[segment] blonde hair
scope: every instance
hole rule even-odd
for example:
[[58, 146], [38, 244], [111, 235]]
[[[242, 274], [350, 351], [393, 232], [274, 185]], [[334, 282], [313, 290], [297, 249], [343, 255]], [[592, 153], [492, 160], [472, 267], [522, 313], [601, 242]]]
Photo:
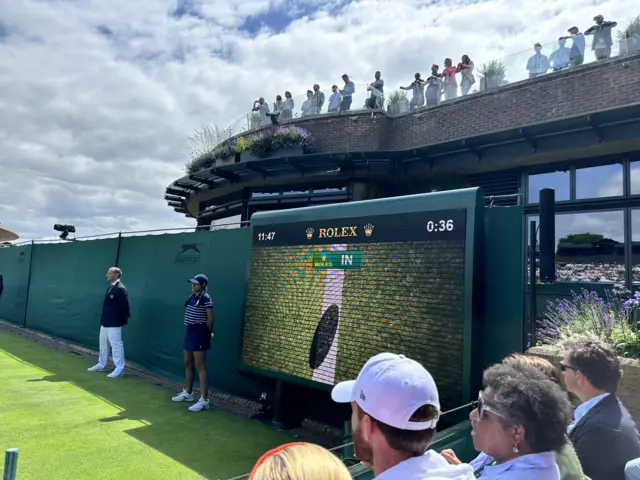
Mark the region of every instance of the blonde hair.
[[249, 480], [351, 480], [351, 475], [345, 465], [333, 454], [327, 450], [317, 445], [301, 442], [296, 442], [280, 446], [266, 453], [259, 459], [250, 475]]

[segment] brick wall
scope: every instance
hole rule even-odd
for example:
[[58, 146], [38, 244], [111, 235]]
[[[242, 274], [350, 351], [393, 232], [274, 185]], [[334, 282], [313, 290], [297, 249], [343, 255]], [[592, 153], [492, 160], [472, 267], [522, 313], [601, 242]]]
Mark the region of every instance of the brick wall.
[[[629, 411], [638, 425], [640, 425], [640, 362], [636, 360], [621, 358], [621, 362], [623, 371], [623, 378], [618, 392], [618, 396], [621, 401]], [[562, 352], [546, 347], [534, 347], [528, 351], [528, 353], [545, 358], [555, 364], [561, 362], [563, 358]]]
[[640, 55], [631, 57], [619, 58], [596, 64], [591, 64], [568, 70], [554, 73], [533, 80], [520, 82], [491, 91], [474, 94], [429, 110], [422, 116], [407, 115], [393, 119], [390, 131], [389, 147], [393, 149], [407, 149], [412, 147], [479, 135], [557, 119], [591, 113], [596, 111], [640, 102]]
[[319, 152], [340, 152], [397, 149], [401, 150], [489, 133], [636, 103], [640, 101], [640, 55], [632, 55], [549, 74], [533, 80], [522, 81], [493, 90], [474, 94], [430, 108], [392, 118], [381, 112], [355, 112], [343, 115], [325, 115], [313, 118], [297, 119], [295, 124], [310, 131], [315, 138]]

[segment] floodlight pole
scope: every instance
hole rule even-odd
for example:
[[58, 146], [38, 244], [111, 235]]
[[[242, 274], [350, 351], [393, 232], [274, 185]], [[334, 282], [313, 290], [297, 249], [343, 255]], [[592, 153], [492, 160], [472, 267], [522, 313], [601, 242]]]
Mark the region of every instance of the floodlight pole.
[[10, 448], [6, 450], [5, 457], [4, 473], [3, 480], [15, 480], [17, 472], [18, 450], [17, 448]]

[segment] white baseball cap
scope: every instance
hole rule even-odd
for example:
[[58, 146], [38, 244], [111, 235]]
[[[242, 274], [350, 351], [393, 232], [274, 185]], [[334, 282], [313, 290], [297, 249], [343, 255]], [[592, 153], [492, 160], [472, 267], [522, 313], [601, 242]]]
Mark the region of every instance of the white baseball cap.
[[338, 403], [348, 403], [355, 401], [363, 411], [375, 419], [390, 426], [403, 430], [417, 431], [435, 428], [439, 417], [428, 421], [416, 422], [410, 421], [411, 416], [423, 405], [431, 405], [440, 410], [439, 396], [435, 382], [430, 373], [419, 363], [402, 355], [387, 353], [380, 353], [369, 359], [363, 367], [355, 381], [347, 381], [337, 384], [332, 391], [332, 399]]

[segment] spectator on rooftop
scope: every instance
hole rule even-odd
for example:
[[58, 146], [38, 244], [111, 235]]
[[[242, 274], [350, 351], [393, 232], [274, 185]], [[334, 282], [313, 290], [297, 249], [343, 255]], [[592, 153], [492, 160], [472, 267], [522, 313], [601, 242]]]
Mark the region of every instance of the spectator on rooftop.
[[267, 113], [273, 125], [278, 125], [278, 120], [281, 114], [283, 107], [284, 103], [283, 105], [282, 97], [280, 95], [276, 95], [276, 100], [273, 105], [273, 110], [271, 113]]
[[375, 80], [370, 85], [370, 89], [371, 93], [370, 97], [366, 100], [367, 107], [372, 109], [377, 108], [382, 108], [383, 106], [381, 103], [383, 98], [384, 92], [384, 81], [381, 77], [381, 71], [376, 71], [374, 75]]
[[301, 107], [301, 117], [304, 117], [312, 114], [311, 111], [312, 113], [313, 103], [312, 105], [313, 91], [308, 89], [307, 94], [307, 98], [303, 103]]
[[573, 25], [568, 31], [571, 35], [571, 37], [565, 37], [567, 38], [571, 38], [573, 43], [570, 54], [570, 60], [571, 66], [577, 66], [582, 64], [584, 60], [585, 44], [585, 38], [583, 34], [579, 32], [579, 28]]
[[313, 84], [313, 92], [311, 100], [311, 104], [310, 115], [316, 115], [320, 114], [323, 105], [325, 101], [325, 95], [320, 89], [319, 84]]
[[333, 84], [332, 89], [332, 94], [329, 99], [328, 110], [329, 113], [337, 112], [339, 110], [342, 100], [342, 96], [338, 90], [338, 86]]
[[584, 35], [593, 35], [592, 48], [595, 54], [596, 60], [602, 60], [610, 58], [611, 52], [611, 46], [613, 45], [612, 36], [612, 28], [617, 27], [617, 22], [613, 21], [604, 21], [604, 17], [602, 15], [598, 15], [593, 19], [596, 24], [587, 29], [584, 33]]
[[428, 449], [434, 438], [440, 413], [439, 395], [435, 382], [427, 370], [419, 363], [403, 356], [390, 353], [381, 353], [369, 359], [363, 367], [355, 381], [341, 382], [333, 388], [332, 399], [339, 403], [350, 403], [352, 408], [351, 424], [356, 457], [367, 465], [371, 465], [377, 480], [406, 480], [445, 479], [468, 480], [475, 479], [470, 465], [450, 465], [440, 454]]
[[355, 87], [354, 83], [350, 80], [348, 74], [343, 74], [342, 78], [345, 84], [344, 89], [340, 90], [340, 94], [342, 95], [342, 100], [340, 106], [340, 111], [346, 111], [350, 110], [351, 105], [352, 101], [352, 97], [355, 92]]
[[602, 342], [588, 339], [577, 339], [566, 343], [564, 360], [560, 365], [568, 391], [576, 395], [581, 403], [574, 412], [574, 418], [569, 427], [569, 438], [573, 443], [585, 473], [592, 480], [624, 480], [626, 463], [640, 457], [640, 437], [635, 422], [627, 410], [618, 399], [616, 395], [622, 376], [620, 362], [614, 349]]
[[431, 68], [431, 75], [427, 78], [426, 83], [426, 100], [427, 106], [433, 105], [437, 105], [439, 102], [442, 89], [442, 85], [441, 74], [438, 72], [439, 66], [435, 64]]
[[[527, 365], [535, 367], [554, 383], [560, 387], [566, 393], [562, 374], [556, 367], [547, 360], [543, 358], [531, 355], [517, 354], [511, 354], [504, 359], [502, 363], [517, 368], [521, 365]], [[566, 437], [564, 445], [561, 450], [555, 452], [555, 458], [559, 471], [561, 480], [583, 480], [584, 476], [579, 459], [570, 441]], [[485, 453], [480, 453], [470, 464], [473, 468], [475, 473], [478, 474], [488, 465], [490, 465], [496, 461]], [[451, 449], [447, 449], [440, 453], [452, 464], [458, 464], [462, 463]]]
[[333, 454], [320, 446], [303, 442], [292, 442], [273, 449], [265, 453], [257, 462], [249, 476], [249, 480], [351, 480], [351, 475], [345, 465]]
[[412, 90], [412, 98], [409, 105], [411, 110], [424, 106], [425, 100], [424, 96], [425, 82], [421, 77], [421, 73], [415, 73], [413, 82], [409, 86], [405, 87], [400, 86], [400, 89], [405, 90]]
[[294, 102], [291, 94], [289, 91], [285, 91], [285, 100], [284, 100], [280, 118], [281, 121], [288, 120], [292, 119], [293, 117], [292, 113], [294, 108]]
[[535, 53], [528, 60], [527, 65], [527, 69], [529, 73], [529, 78], [534, 78], [538, 76], [546, 74], [550, 67], [548, 57], [541, 53], [542, 47], [540, 43], [536, 43], [534, 46]]
[[457, 67], [457, 73], [461, 73], [461, 81], [460, 86], [462, 96], [467, 95], [475, 81], [475, 78], [473, 74], [474, 64], [468, 55], [463, 55], [460, 62]]
[[562, 449], [566, 442], [566, 429], [570, 416], [570, 405], [566, 395], [559, 387], [537, 368], [531, 365], [519, 365], [497, 364], [484, 371], [484, 390], [479, 394], [478, 405], [470, 414], [474, 447], [495, 460], [493, 464], [484, 467], [480, 479], [521, 480], [561, 480], [555, 452]]
[[444, 63], [445, 67], [442, 73], [442, 79], [444, 88], [444, 92], [445, 100], [453, 99], [457, 97], [457, 90], [458, 86], [456, 78], [457, 68], [452, 65], [452, 60], [449, 58], [445, 58]]
[[263, 126], [271, 122], [267, 114], [269, 113], [269, 109], [268, 105], [263, 97], [261, 97], [255, 101], [252, 110], [254, 112], [258, 112], [260, 115], [260, 126]]
[[569, 67], [570, 63], [570, 56], [571, 50], [565, 46], [566, 41], [566, 37], [560, 37], [558, 40], [558, 49], [552, 52], [549, 58], [549, 62], [554, 71], [562, 70]]

